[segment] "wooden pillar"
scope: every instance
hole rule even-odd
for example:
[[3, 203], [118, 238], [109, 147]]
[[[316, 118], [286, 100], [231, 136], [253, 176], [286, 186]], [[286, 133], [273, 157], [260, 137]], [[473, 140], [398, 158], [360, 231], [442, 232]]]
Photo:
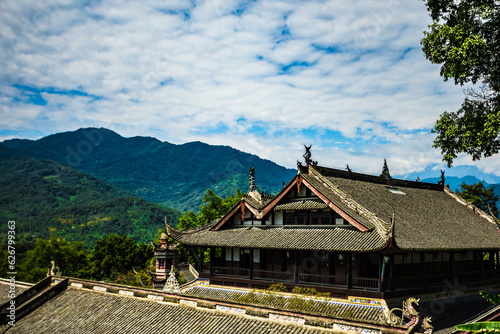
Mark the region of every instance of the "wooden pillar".
[[456, 270], [455, 261], [455, 254], [454, 252], [450, 252], [450, 265], [452, 278], [453, 284], [457, 284]]
[[213, 275], [214, 271], [215, 253], [214, 249], [215, 248], [211, 247], [209, 249], [209, 254], [210, 274]]
[[484, 264], [484, 252], [480, 251], [479, 254], [480, 269], [481, 273], [481, 280], [483, 280], [485, 279]]
[[295, 258], [294, 259], [294, 283], [297, 284], [299, 283], [299, 254], [297, 250], [295, 250], [294, 253]]
[[[421, 285], [424, 286], [425, 286], [426, 280], [426, 274], [425, 257], [425, 253], [420, 253], [420, 258], [421, 276]], [[412, 256], [414, 255], [412, 254], [411, 254]]]
[[204, 266], [204, 247], [201, 247], [201, 251], [200, 262], [199, 261], [200, 265], [199, 271], [200, 273], [203, 272]]
[[393, 291], [395, 290], [394, 277], [394, 269], [395, 271], [394, 262], [394, 254], [390, 254], [389, 258], [390, 260], [389, 264], [390, 270], [390, 280], [391, 284], [390, 286], [390, 290]]
[[383, 254], [379, 254], [378, 260], [379, 264], [379, 268], [378, 283], [378, 290], [379, 292], [383, 292], [384, 291], [383, 280], [382, 281], [383, 265], [384, 260], [383, 258]]
[[353, 253], [347, 253], [346, 256], [346, 283], [347, 289], [352, 289], [352, 257], [356, 255]]
[[220, 266], [222, 267], [226, 267], [226, 247], [221, 247], [221, 257]]
[[253, 279], [253, 275], [254, 259], [254, 250], [252, 249], [250, 249], [249, 270], [249, 279]]

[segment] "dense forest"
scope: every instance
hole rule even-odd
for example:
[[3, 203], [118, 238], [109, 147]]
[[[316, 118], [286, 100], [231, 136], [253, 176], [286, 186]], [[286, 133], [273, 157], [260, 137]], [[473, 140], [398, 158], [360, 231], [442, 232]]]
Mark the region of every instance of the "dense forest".
[[[82, 241], [86, 248], [92, 247], [96, 241], [112, 233], [125, 234], [139, 242], [149, 242], [154, 239], [158, 230], [164, 226], [165, 217], [174, 226], [181, 212], [135, 197], [129, 192], [57, 162], [24, 157], [14, 157], [0, 161], [0, 220], [6, 222], [10, 220], [16, 220], [17, 239], [33, 240], [53, 236], [63, 237], [69, 241]], [[7, 224], [0, 224], [0, 243], [5, 245], [7, 234]]]

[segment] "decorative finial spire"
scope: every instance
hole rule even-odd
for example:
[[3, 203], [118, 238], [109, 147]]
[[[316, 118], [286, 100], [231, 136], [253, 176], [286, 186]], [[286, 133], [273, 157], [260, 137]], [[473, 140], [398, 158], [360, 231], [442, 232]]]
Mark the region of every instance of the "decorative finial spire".
[[418, 175], [415, 181], [415, 182], [419, 182], [420, 180], [419, 176]]
[[386, 178], [384, 179], [390, 180], [391, 178], [388, 166], [387, 165], [386, 159], [384, 159], [384, 163], [382, 172], [380, 176]]
[[253, 191], [257, 189], [257, 186], [255, 184], [255, 168], [252, 166], [249, 171], [249, 185], [250, 183], [249, 191]]
[[167, 292], [177, 292], [179, 293], [180, 291], [177, 280], [175, 276], [174, 266], [172, 264], [169, 276], [166, 281], [164, 287], [162, 291]]
[[349, 173], [353, 173], [352, 172], [348, 164], [347, 163], [346, 169]]
[[445, 180], [445, 175], [444, 177], [445, 171], [441, 170], [441, 178], [439, 182], [438, 180], [438, 185], [440, 185], [444, 186]]
[[311, 165], [315, 166], [317, 165], [317, 161], [313, 161], [311, 158], [311, 154], [310, 150], [312, 146], [313, 145], [306, 146], [305, 144], [304, 146], [306, 150], [305, 154], [303, 156], [305, 160], [305, 162], [307, 166]]

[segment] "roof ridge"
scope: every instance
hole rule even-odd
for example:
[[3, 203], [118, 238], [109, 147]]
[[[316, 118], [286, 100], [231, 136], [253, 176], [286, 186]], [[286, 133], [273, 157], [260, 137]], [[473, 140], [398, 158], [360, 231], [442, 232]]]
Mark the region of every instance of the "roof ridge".
[[442, 191], [444, 186], [439, 184], [416, 181], [407, 180], [395, 178], [390, 177], [390, 182], [380, 176], [349, 171], [346, 171], [334, 168], [327, 167], [321, 166], [307, 166], [312, 167], [319, 173], [325, 176], [333, 176], [343, 178], [375, 183], [384, 184], [391, 186], [411, 187], [416, 188], [425, 189]]
[[453, 198], [458, 202], [465, 206], [470, 210], [486, 219], [490, 222], [496, 225], [496, 223], [493, 217], [482, 210], [476, 206], [469, 202], [464, 199], [447, 187], [444, 187], [444, 192]]
[[312, 166], [309, 166], [309, 173], [319, 181], [336, 195], [349, 207], [372, 222], [376, 230], [380, 236], [384, 241], [388, 241], [391, 237], [392, 227], [392, 222], [386, 222], [378, 217], [373, 213], [358, 203], [353, 199], [334, 185], [331, 182]]

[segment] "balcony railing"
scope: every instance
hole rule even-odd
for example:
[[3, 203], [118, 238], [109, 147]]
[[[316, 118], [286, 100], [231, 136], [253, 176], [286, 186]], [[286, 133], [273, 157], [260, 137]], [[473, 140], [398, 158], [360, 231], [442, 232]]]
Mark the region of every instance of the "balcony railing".
[[293, 282], [294, 280], [294, 273], [292, 272], [279, 272], [275, 271], [259, 270], [254, 270], [253, 273], [253, 277], [254, 279], [263, 280], [273, 281], [284, 282]]
[[298, 282], [301, 283], [330, 286], [336, 286], [347, 287], [347, 278], [344, 276], [324, 275], [304, 274], [300, 273], [298, 278]]
[[378, 290], [379, 286], [378, 285], [378, 279], [376, 278], [352, 278], [352, 287], [355, 289], [360, 289], [358, 288], [369, 290]]
[[223, 276], [234, 277], [249, 278], [250, 276], [250, 270], [245, 268], [241, 268], [223, 267], [214, 267], [213, 270], [214, 270], [213, 275], [216, 276]]

